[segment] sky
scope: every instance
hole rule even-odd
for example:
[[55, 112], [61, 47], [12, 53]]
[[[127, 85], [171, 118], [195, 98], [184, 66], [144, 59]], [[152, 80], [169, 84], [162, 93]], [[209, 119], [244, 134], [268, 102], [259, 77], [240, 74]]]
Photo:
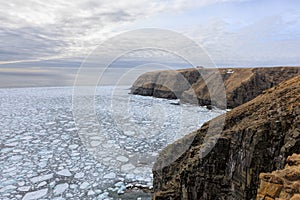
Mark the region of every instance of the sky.
[[[139, 0], [135, 1], [129, 0], [74, 0], [70, 1], [64, 0], [13, 0], [0, 2], [0, 67], [20, 66], [39, 67], [78, 67], [83, 60], [99, 45], [112, 37], [124, 32], [142, 28], [155, 28], [171, 30], [183, 35], [195, 41], [202, 47], [217, 66], [239, 66], [243, 67], [258, 66], [283, 66], [292, 65], [299, 66], [300, 60], [300, 1], [296, 0], [173, 0]], [[172, 54], [168, 55], [163, 51], [153, 51], [132, 53], [124, 56], [123, 61], [135, 61], [142, 60], [172, 63], [181, 63], [182, 61]], [[121, 58], [120, 67], [124, 63]]]

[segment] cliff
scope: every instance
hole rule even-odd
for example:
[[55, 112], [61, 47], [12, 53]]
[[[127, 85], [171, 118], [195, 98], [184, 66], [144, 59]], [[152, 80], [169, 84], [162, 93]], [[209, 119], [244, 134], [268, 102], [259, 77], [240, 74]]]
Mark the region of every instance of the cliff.
[[284, 169], [275, 171], [271, 173], [260, 173], [260, 186], [258, 190], [257, 200], [273, 200], [277, 199], [282, 200], [288, 199], [295, 200], [300, 200], [300, 154], [294, 154], [287, 158], [287, 163]]
[[[254, 98], [259, 95], [265, 90], [277, 85], [281, 82], [300, 74], [300, 67], [270, 67], [268, 68], [241, 68], [197, 69], [195, 68], [191, 69], [173, 70], [149, 72], [142, 75], [135, 81], [131, 89], [131, 93], [141, 95], [172, 99], [179, 99], [183, 102], [194, 103], [201, 105], [201, 106], [214, 104], [215, 106], [222, 107], [217, 102], [211, 102], [210, 94], [207, 85], [211, 85], [217, 89], [213, 91], [218, 94], [220, 89], [218, 85], [215, 81], [218, 73], [219, 73], [224, 83], [225, 90], [228, 108], [234, 108]], [[196, 103], [195, 100], [191, 101], [192, 99], [196, 99]]]
[[[263, 94], [223, 115], [220, 116], [206, 123], [198, 130], [188, 135], [174, 143], [166, 147], [160, 154], [153, 168], [154, 180], [154, 189], [153, 200], [175, 200], [179, 199], [192, 200], [209, 199], [207, 200], [224, 199], [255, 199], [257, 194], [257, 190], [259, 183], [259, 174], [263, 172], [270, 172], [284, 167], [286, 158], [294, 153], [300, 154], [300, 75], [281, 83], [277, 86], [265, 91]], [[225, 120], [225, 124], [219, 135], [208, 135], [207, 133], [210, 128], [214, 132], [218, 132], [220, 128], [218, 124]], [[185, 149], [185, 144], [190, 142], [189, 148]]]

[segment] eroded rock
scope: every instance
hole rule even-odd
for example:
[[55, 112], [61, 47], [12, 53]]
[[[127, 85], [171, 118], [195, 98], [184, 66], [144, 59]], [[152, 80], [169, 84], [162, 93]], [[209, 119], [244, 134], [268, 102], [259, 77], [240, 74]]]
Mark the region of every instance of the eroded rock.
[[[170, 145], [161, 152], [153, 168], [154, 178], [154, 200], [169, 199], [175, 200], [183, 199], [187, 200], [202, 199], [255, 199], [257, 195], [257, 190], [259, 183], [259, 174], [262, 172], [270, 172], [284, 167], [286, 158], [294, 153], [300, 153], [300, 75], [282, 83], [266, 91], [261, 95], [254, 99], [234, 109], [226, 114], [218, 117], [204, 124], [201, 129], [194, 132], [180, 140]], [[274, 189], [268, 191], [272, 195], [277, 195], [283, 180], [268, 175], [268, 179], [273, 180], [274, 184]], [[219, 129], [218, 125], [225, 117], [225, 125], [220, 134], [206, 135], [210, 127], [211, 133], [217, 133]], [[187, 141], [192, 143], [187, 150], [181, 151]], [[293, 180], [297, 177], [292, 173], [287, 178]], [[176, 160], [170, 163], [168, 162], [173, 160], [174, 156], [177, 156]], [[288, 160], [287, 163], [292, 162]]]
[[300, 154], [294, 154], [287, 158], [287, 163], [284, 169], [275, 171], [271, 173], [260, 173], [260, 186], [258, 189], [257, 200], [263, 200], [268, 199], [272, 200], [279, 199], [293, 199], [295, 200], [300, 198]]
[[[300, 74], [300, 67], [268, 67], [266, 68], [230, 68], [210, 69], [206, 68], [198, 69], [194, 68], [192, 69], [172, 70], [149, 72], [142, 75], [135, 81], [131, 89], [131, 93], [147, 96], [152, 96], [162, 98], [175, 99], [179, 99], [183, 102], [197, 104], [202, 105], [200, 106], [212, 105], [223, 108], [226, 102], [222, 101], [222, 93], [226, 93], [227, 108], [233, 108], [251, 100], [257, 96], [263, 93], [263, 91], [277, 85], [281, 82]], [[216, 81], [221, 77], [222, 81], [224, 84], [224, 90], [220, 86], [219, 81]]]

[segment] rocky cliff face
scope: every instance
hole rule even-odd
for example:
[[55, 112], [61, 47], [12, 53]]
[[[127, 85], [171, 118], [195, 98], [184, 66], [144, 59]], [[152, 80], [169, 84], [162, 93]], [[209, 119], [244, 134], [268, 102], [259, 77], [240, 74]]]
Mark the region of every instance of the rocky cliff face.
[[196, 83], [201, 75], [197, 69], [185, 69], [183, 70], [172, 70], [162, 71], [148, 72], [142, 75], [136, 80], [131, 88], [131, 93], [136, 94], [147, 96], [152, 96], [161, 98], [176, 99], [181, 97], [182, 93], [190, 88], [192, 84]]
[[275, 171], [271, 173], [260, 173], [260, 186], [258, 190], [257, 200], [273, 200], [277, 199], [282, 200], [288, 199], [295, 200], [300, 199], [300, 154], [294, 154], [287, 158], [287, 163], [284, 169]]
[[[235, 68], [231, 69], [227, 68], [221, 69], [192, 69], [174, 70], [150, 72], [143, 74], [136, 80], [131, 89], [131, 93], [135, 94], [173, 99], [179, 98], [182, 102], [195, 103], [202, 105], [209, 105], [213, 103], [219, 106], [217, 102], [211, 102], [211, 96], [207, 86], [208, 84], [213, 86], [217, 90], [213, 90], [216, 94], [220, 92], [217, 83], [215, 83], [215, 78], [219, 72], [224, 82], [228, 108], [233, 108], [242, 104], [254, 98], [260, 94], [265, 90], [277, 85], [281, 82], [297, 75], [300, 74], [300, 67], [272, 67], [270, 68]], [[192, 99], [197, 99], [196, 102]]]
[[[259, 183], [259, 174], [263, 172], [270, 172], [284, 167], [286, 158], [294, 153], [300, 154], [300, 76], [296, 76], [266, 91], [261, 95], [250, 101], [236, 108], [224, 115], [218, 117], [204, 124], [202, 128], [188, 135], [182, 139], [170, 145], [161, 152], [153, 168], [154, 180], [154, 200], [175, 200], [179, 199], [192, 200], [209, 199], [207, 200], [224, 199], [255, 199], [257, 194], [257, 190]], [[219, 135], [207, 135], [207, 132], [210, 128], [214, 132], [219, 132], [218, 123], [225, 119], [225, 125]], [[184, 150], [184, 143], [191, 142], [190, 146]]]

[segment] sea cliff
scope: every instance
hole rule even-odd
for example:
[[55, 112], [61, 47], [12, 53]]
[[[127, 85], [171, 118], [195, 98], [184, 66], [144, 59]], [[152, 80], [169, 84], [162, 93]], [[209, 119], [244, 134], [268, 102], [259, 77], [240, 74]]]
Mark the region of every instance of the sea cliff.
[[[255, 199], [257, 195], [257, 190], [260, 182], [259, 177], [260, 173], [283, 169], [286, 163], [286, 159], [294, 153], [300, 154], [300, 75], [285, 81], [279, 84], [278, 82], [296, 73], [298, 69], [292, 68], [286, 71], [280, 67], [275, 69], [247, 69], [247, 74], [241, 83], [243, 86], [236, 87], [230, 91], [247, 90], [258, 87], [261, 92], [247, 91], [247, 94], [253, 94], [253, 100], [243, 98], [237, 102], [232, 97], [232, 108], [248, 100], [249, 101], [218, 117], [206, 123], [199, 129], [165, 148], [160, 154], [153, 168], [154, 180], [154, 187], [153, 200], [185, 200], [206, 199], [210, 200], [221, 199]], [[218, 132], [218, 123], [226, 120], [220, 134], [211, 136], [211, 140], [207, 140], [207, 132], [209, 128]], [[267, 70], [269, 75], [257, 73], [257, 71]], [[186, 149], [181, 149], [187, 141], [191, 145]], [[269, 87], [273, 87], [264, 91], [262, 90]], [[148, 88], [157, 88], [153, 85]], [[257, 96], [258, 92], [263, 94]], [[204, 141], [215, 141], [210, 143]], [[204, 150], [209, 148], [209, 152]]]
[[[220, 87], [216, 82], [214, 77], [221, 76], [226, 94], [227, 108], [233, 108], [243, 104], [261, 94], [265, 90], [277, 85], [281, 82], [300, 74], [300, 67], [268, 67], [266, 68], [230, 68], [210, 69], [204, 68], [200, 69], [196, 68], [188, 69], [159, 71], [149, 72], [141, 75], [134, 83], [131, 89], [131, 93], [146, 96], [152, 96], [160, 98], [177, 99], [184, 103], [194, 103], [203, 106], [212, 104], [218, 107], [224, 108], [223, 104], [219, 104], [218, 102], [211, 102], [211, 96], [222, 92]], [[208, 90], [207, 85], [210, 85], [217, 90], [211, 91]]]

